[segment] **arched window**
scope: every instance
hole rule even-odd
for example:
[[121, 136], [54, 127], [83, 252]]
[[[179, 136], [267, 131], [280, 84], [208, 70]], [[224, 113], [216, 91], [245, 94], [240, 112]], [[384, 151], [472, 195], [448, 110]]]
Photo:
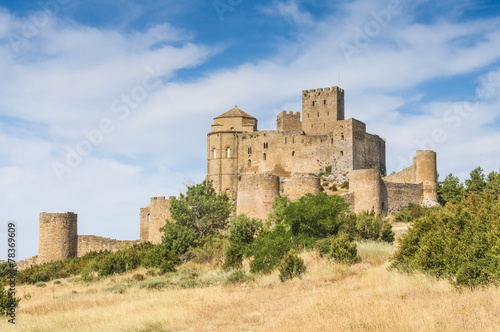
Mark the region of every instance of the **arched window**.
[[216, 159], [217, 157], [217, 153], [215, 147], [212, 151], [213, 159]]
[[315, 106], [315, 101], [313, 101], [312, 104], [312, 106]]
[[334, 141], [333, 137], [332, 139], [331, 137], [331, 143], [333, 146]]
[[226, 149], [226, 158], [230, 158], [230, 149], [228, 146]]
[[252, 165], [252, 163], [250, 159], [248, 159], [248, 167], [251, 167]]
[[342, 151], [340, 151], [340, 156], [344, 156], [344, 152]]
[[265, 152], [263, 155], [263, 160], [266, 161], [267, 160], [267, 156]]
[[147, 220], [149, 223], [150, 219], [150, 214], [148, 214], [147, 216]]
[[341, 134], [341, 140], [344, 140], [345, 139], [343, 134]]
[[295, 151], [292, 151], [292, 157], [296, 156], [295, 155]]

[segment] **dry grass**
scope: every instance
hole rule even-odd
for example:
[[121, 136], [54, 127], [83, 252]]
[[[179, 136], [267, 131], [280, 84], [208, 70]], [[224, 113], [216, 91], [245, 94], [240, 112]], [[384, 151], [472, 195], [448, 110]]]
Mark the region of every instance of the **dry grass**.
[[[165, 277], [148, 277], [143, 281], [135, 281], [133, 276], [138, 273], [146, 275], [144, 269], [86, 285], [65, 280], [59, 285], [49, 282], [46, 287], [18, 286], [18, 295], [31, 294], [31, 299], [23, 299], [17, 314], [17, 323], [15, 327], [2, 320], [0, 324], [0, 331], [367, 331], [500, 331], [500, 290], [495, 288], [459, 292], [444, 281], [438, 281], [423, 275], [410, 276], [387, 270], [387, 259], [393, 251], [393, 246], [369, 242], [357, 244], [361, 262], [349, 267], [330, 263], [310, 252], [301, 255], [306, 263], [309, 272], [302, 278], [280, 284], [277, 272], [243, 284], [223, 285], [228, 273], [219, 272], [209, 267], [192, 264], [182, 266], [178, 274]], [[203, 287], [181, 289], [182, 280], [189, 280]], [[168, 287], [158, 289], [143, 286], [160, 281]]]

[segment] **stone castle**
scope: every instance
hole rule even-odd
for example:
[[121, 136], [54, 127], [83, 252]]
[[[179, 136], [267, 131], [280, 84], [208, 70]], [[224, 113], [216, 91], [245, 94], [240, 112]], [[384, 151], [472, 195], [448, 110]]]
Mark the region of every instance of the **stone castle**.
[[[397, 173], [386, 176], [385, 139], [367, 132], [365, 123], [355, 119], [345, 119], [344, 102], [344, 90], [337, 87], [321, 89], [303, 90], [302, 95], [302, 114], [283, 111], [277, 117], [277, 130], [258, 131], [257, 119], [236, 107], [215, 118], [207, 137], [207, 178], [218, 192], [225, 192], [236, 201], [236, 214], [245, 214], [252, 217], [266, 218], [272, 210], [272, 202], [275, 197], [286, 195], [293, 201], [308, 193], [316, 194], [322, 191], [343, 196], [351, 205], [351, 210], [356, 213], [367, 210], [378, 212], [397, 212], [412, 203], [428, 206], [437, 205], [437, 183], [436, 152], [427, 150], [418, 150], [411, 166]], [[83, 255], [89, 251], [106, 249], [114, 251], [145, 241], [160, 243], [162, 234], [159, 230], [170, 217], [170, 201], [177, 198], [152, 197], [149, 205], [140, 209], [140, 234], [138, 240], [122, 241], [90, 235], [78, 236], [77, 231], [77, 214], [71, 213], [40, 213], [38, 255], [21, 262], [20, 267]], [[337, 185], [348, 181], [349, 190], [337, 190]], [[318, 176], [328, 170], [329, 176]]]

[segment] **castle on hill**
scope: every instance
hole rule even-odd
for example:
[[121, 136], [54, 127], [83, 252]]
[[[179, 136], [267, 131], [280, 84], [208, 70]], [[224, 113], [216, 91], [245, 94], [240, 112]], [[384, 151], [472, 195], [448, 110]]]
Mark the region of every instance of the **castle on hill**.
[[[315, 194], [325, 190], [327, 194], [341, 194], [356, 214], [362, 211], [389, 212], [398, 211], [413, 203], [428, 206], [437, 205], [437, 181], [436, 152], [428, 150], [418, 150], [411, 166], [397, 173], [386, 177], [385, 139], [367, 132], [365, 123], [353, 118], [345, 120], [344, 99], [344, 90], [338, 87], [304, 90], [302, 94], [302, 114], [283, 111], [277, 117], [277, 130], [259, 131], [256, 118], [236, 107], [216, 117], [207, 136], [207, 180], [211, 180], [216, 191], [228, 193], [236, 202], [236, 213], [265, 219], [272, 210], [272, 201], [279, 196], [288, 196], [292, 201], [308, 193]], [[108, 249], [115, 251], [145, 241], [160, 243], [162, 234], [159, 229], [170, 216], [170, 201], [177, 198], [152, 197], [149, 205], [140, 209], [140, 235], [138, 240], [121, 241], [90, 235], [77, 235], [77, 215], [71, 212], [59, 213], [41, 213], [40, 218], [38, 255], [18, 263], [20, 269], [31, 265], [83, 255], [90, 251]], [[340, 182], [348, 183], [348, 189], [338, 189]], [[326, 177], [319, 174], [331, 173]]]

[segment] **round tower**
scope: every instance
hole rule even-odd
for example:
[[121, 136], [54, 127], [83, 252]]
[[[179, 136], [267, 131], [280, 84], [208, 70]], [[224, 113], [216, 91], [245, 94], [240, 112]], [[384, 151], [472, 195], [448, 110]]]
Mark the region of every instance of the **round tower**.
[[295, 174], [286, 181], [283, 181], [284, 192], [282, 193], [293, 201], [298, 199], [308, 193], [315, 195], [321, 191], [321, 186], [319, 178], [313, 175], [303, 174]]
[[77, 230], [77, 214], [72, 212], [58, 213], [49, 213], [41, 212], [39, 218], [39, 242], [37, 263], [43, 263], [52, 261], [63, 260], [70, 257], [77, 257], [77, 243], [78, 239]]
[[423, 199], [422, 204], [425, 206], [432, 206], [437, 205], [437, 171], [436, 152], [431, 150], [417, 150], [416, 159], [416, 183], [423, 182]]
[[214, 189], [218, 192], [226, 192], [235, 199], [238, 186], [238, 133], [247, 132], [252, 132], [257, 130], [257, 120], [237, 107], [236, 105], [234, 108], [214, 119], [211, 132], [207, 136], [207, 180], [212, 181]]
[[381, 198], [381, 183], [380, 172], [375, 169], [365, 169], [361, 170], [355, 170], [350, 173], [349, 182], [349, 191], [354, 193], [354, 212], [359, 213], [363, 211], [370, 211], [373, 209], [375, 213], [381, 212], [384, 208]]
[[268, 173], [261, 174], [242, 175], [238, 185], [237, 208], [237, 215], [244, 214], [250, 217], [263, 218], [267, 218], [268, 214], [272, 211], [272, 203], [277, 196], [279, 196], [280, 181], [278, 176]]

